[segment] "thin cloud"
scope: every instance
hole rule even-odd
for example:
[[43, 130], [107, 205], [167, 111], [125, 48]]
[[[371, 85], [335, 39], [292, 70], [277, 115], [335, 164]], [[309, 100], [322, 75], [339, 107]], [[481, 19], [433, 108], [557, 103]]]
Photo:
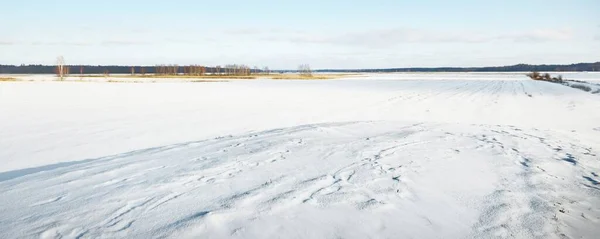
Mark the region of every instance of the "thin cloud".
[[249, 28], [240, 28], [223, 30], [222, 33], [229, 35], [271, 35], [292, 34], [303, 34], [307, 32], [300, 30], [294, 30], [279, 28], [265, 28], [251, 27]]
[[[297, 36], [288, 37], [288, 41], [295, 43], [325, 44], [344, 45], [358, 46], [377, 47], [388, 47], [404, 43], [453, 43], [457, 42], [474, 43], [484, 42], [492, 40], [493, 38], [485, 35], [473, 33], [451, 32], [437, 32], [414, 29], [397, 28], [393, 29], [375, 30], [359, 32], [353, 32], [335, 35], [312, 35], [304, 34]], [[281, 37], [272, 37], [270, 38], [263, 38], [267, 40], [281, 40]]]
[[229, 29], [224, 31], [225, 34], [238, 35], [250, 35], [263, 34], [264, 32], [264, 30], [257, 28], [243, 28], [239, 29]]
[[42, 44], [45, 44], [43, 45], [56, 46], [87, 46], [91, 45], [90, 43], [82, 42], [47, 42]]
[[42, 41], [35, 41], [33, 42], [20, 42], [19, 45], [23, 45], [42, 46], [88, 46], [92, 45], [91, 43], [83, 42], [73, 42], [59, 41], [53, 42], [55, 41], [40, 42]]
[[438, 31], [404, 28], [375, 30], [356, 32], [351, 32], [340, 34], [296, 34], [289, 36], [274, 36], [262, 37], [261, 40], [272, 41], [284, 41], [301, 44], [321, 44], [344, 45], [372, 47], [378, 48], [399, 45], [405, 43], [483, 43], [495, 41], [532, 42], [563, 41], [573, 39], [574, 37], [573, 31], [566, 29], [541, 29], [524, 32], [508, 34], [494, 34], [474, 32], [448, 31]]
[[0, 41], [0, 45], [14, 45], [15, 43], [16, 42], [4, 41]]
[[568, 29], [537, 29], [529, 32], [519, 33], [501, 36], [497, 39], [507, 39], [512, 40], [516, 42], [537, 42], [558, 41], [563, 41], [570, 40], [574, 38], [574, 34], [572, 30]]
[[107, 40], [101, 42], [100, 45], [105, 46], [123, 46], [142, 45], [147, 45], [151, 43], [147, 42], [141, 41], [136, 41], [118, 40]]
[[136, 29], [131, 29], [130, 32], [133, 33], [147, 33], [151, 32], [150, 30], [143, 28], [134, 28]]
[[187, 38], [165, 38], [163, 41], [166, 43], [172, 43], [191, 44], [202, 44], [219, 42], [219, 39], [214, 37], [206, 37], [196, 38], [191, 37]]
[[22, 42], [0, 42], [0, 45], [21, 45], [42, 46], [92, 46], [97, 45], [108, 46], [131, 45], [142, 45], [151, 44], [148, 42], [131, 41], [111, 40], [105, 40], [107, 41], [95, 42], [84, 42], [62, 41], [44, 41]]

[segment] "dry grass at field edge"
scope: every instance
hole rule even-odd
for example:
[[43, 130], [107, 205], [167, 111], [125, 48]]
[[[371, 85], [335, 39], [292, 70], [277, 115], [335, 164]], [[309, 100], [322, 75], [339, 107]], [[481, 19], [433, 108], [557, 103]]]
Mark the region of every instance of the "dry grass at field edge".
[[8, 77], [0, 77], [0, 82], [5, 81], [17, 81], [17, 80], [16, 78]]

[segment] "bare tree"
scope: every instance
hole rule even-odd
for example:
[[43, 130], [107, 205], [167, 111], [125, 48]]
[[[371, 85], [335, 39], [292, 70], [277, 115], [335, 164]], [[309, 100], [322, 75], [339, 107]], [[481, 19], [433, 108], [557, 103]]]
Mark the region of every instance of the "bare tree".
[[199, 65], [188, 65], [190, 66], [185, 66], [183, 67], [184, 75], [188, 75], [199, 76], [204, 74], [204, 67]]
[[84, 67], [82, 66], [80, 66], [80, 80], [83, 80]]
[[63, 80], [66, 72], [65, 61], [63, 56], [58, 56], [56, 62], [56, 71], [57, 77], [59, 77], [61, 81]]
[[305, 76], [309, 77], [312, 76], [312, 71], [309, 64], [301, 64], [298, 68], [298, 72], [301, 76]]
[[546, 73], [541, 77], [545, 80], [551, 80], [551, 75], [548, 73]]
[[539, 80], [541, 78], [541, 74], [539, 72], [535, 71], [526, 75], [528, 76], [532, 79], [535, 80]]

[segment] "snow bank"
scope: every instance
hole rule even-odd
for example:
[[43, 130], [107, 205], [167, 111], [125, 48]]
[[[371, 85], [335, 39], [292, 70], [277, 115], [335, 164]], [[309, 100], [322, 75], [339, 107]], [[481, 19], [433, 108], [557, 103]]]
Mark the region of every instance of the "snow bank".
[[570, 87], [582, 90], [588, 92], [592, 94], [600, 94], [600, 82], [598, 83], [589, 82], [581, 81], [576, 81], [568, 80], [564, 82], [564, 84]]

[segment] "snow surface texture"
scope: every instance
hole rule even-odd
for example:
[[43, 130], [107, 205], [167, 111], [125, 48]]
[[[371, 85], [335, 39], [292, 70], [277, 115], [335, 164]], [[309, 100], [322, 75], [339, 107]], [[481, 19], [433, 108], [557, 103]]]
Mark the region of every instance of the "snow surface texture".
[[576, 81], [578, 82], [572, 81], [565, 81], [563, 84], [568, 86], [574, 88], [589, 92], [593, 94], [600, 94], [600, 82], [598, 83], [589, 82], [581, 81]]
[[150, 84], [67, 82], [2, 82], [0, 88], [0, 238], [399, 238], [597, 238], [600, 227], [600, 96], [558, 84], [529, 80], [521, 74], [385, 74], [353, 79], [321, 81], [240, 81], [205, 83], [162, 83]]

